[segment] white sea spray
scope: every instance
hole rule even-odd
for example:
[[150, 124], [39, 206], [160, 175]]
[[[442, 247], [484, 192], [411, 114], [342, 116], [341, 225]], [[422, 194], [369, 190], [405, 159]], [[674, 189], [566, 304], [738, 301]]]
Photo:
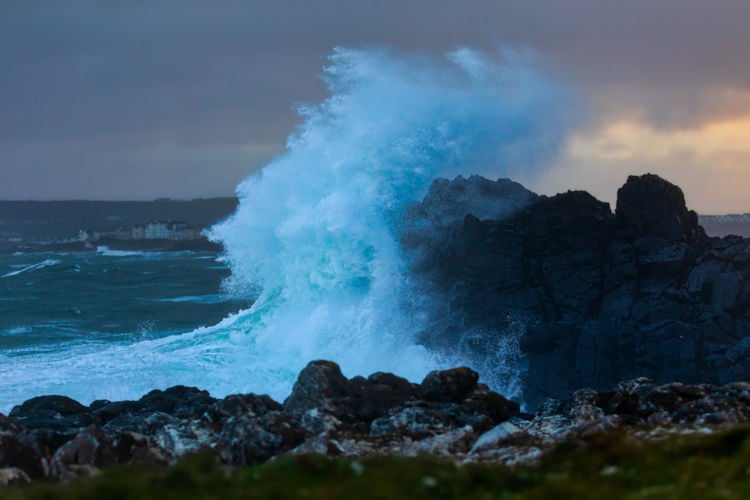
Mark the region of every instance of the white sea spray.
[[[447, 363], [466, 363], [459, 350], [451, 360], [439, 359], [416, 339], [430, 311], [429, 297], [417, 298], [398, 239], [400, 217], [408, 205], [422, 198], [434, 177], [476, 174], [492, 177], [528, 178], [543, 168], [565, 138], [561, 114], [568, 95], [538, 74], [519, 57], [459, 49], [438, 60], [425, 56], [402, 56], [386, 50], [335, 50], [323, 75], [331, 96], [319, 104], [299, 107], [302, 121], [288, 141], [287, 151], [238, 186], [240, 204], [235, 214], [209, 231], [211, 238], [226, 245], [225, 261], [233, 270], [229, 285], [235, 293], [256, 299], [253, 306], [214, 325], [178, 335], [117, 345], [90, 344], [40, 355], [0, 356], [0, 412], [36, 394], [65, 394], [87, 403], [94, 399], [134, 399], [152, 389], [181, 384], [207, 388], [214, 396], [253, 391], [284, 399], [300, 369], [310, 360], [324, 358], [338, 362], [347, 376], [387, 370], [414, 380]], [[499, 352], [516, 363], [516, 345], [503, 344]], [[515, 381], [507, 366], [500, 383], [513, 388]]]

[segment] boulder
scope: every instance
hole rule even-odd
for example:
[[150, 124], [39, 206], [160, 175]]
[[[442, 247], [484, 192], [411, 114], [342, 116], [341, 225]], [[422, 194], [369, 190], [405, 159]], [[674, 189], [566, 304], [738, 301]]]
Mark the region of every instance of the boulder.
[[459, 367], [450, 370], [436, 371], [430, 372], [424, 379], [420, 385], [422, 396], [426, 401], [442, 402], [446, 403], [451, 402], [462, 402], [477, 386], [479, 374], [467, 367]]
[[343, 375], [338, 365], [330, 361], [319, 360], [310, 362], [300, 373], [293, 387], [290, 396], [284, 401], [284, 410], [293, 415], [300, 415], [310, 409], [327, 407], [330, 398], [339, 398], [347, 396], [349, 387], [348, 381]]
[[117, 456], [113, 442], [101, 429], [92, 425], [81, 431], [76, 437], [59, 448], [52, 457], [51, 466], [52, 475], [61, 478], [70, 478], [82, 475], [91, 475], [95, 470], [105, 466], [114, 465], [117, 461]]

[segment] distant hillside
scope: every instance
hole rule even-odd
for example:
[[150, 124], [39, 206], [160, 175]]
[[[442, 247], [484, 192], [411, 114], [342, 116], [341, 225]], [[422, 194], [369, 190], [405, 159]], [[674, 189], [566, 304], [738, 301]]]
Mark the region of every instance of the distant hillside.
[[144, 202], [140, 201], [9, 201], [0, 201], [0, 240], [19, 238], [25, 241], [47, 241], [75, 237], [81, 229], [96, 230], [114, 230], [121, 226], [126, 228], [153, 220], [183, 221], [193, 225], [209, 226], [225, 218], [233, 213], [238, 203], [237, 198], [213, 198], [185, 201], [168, 199]]
[[750, 237], [750, 214], [747, 213], [743, 214], [716, 215], [706, 216], [699, 216], [699, 222], [704, 228], [706, 232], [709, 236], [723, 236], [731, 234], [738, 235], [744, 237]]

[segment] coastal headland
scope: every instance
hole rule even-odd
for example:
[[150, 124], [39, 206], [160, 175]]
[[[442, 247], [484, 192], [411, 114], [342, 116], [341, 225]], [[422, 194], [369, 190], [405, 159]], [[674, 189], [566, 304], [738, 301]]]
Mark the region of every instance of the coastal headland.
[[[382, 457], [411, 457], [422, 471], [426, 459], [449, 460], [465, 468], [484, 463], [501, 468], [505, 488], [536, 488], [545, 474], [570, 479], [568, 494], [592, 478], [574, 478], [573, 465], [596, 473], [598, 482], [616, 488], [661, 488], [675, 495], [687, 488], [729, 487], [733, 493], [749, 487], [746, 470], [735, 471], [750, 450], [750, 366], [746, 356], [750, 340], [750, 240], [736, 235], [709, 237], [678, 187], [654, 175], [631, 176], [619, 192], [615, 210], [584, 192], [568, 192], [551, 197], [539, 196], [508, 180], [492, 181], [478, 177], [435, 181], [423, 201], [407, 211], [400, 241], [410, 258], [413, 276], [436, 303], [433, 326], [422, 334], [424, 343], [437, 351], [462, 348], [482, 371], [463, 367], [431, 372], [419, 384], [385, 372], [346, 378], [335, 361], [312, 361], [302, 370], [289, 396], [282, 402], [260, 394], [236, 394], [217, 399], [199, 388], [179, 386], [153, 391], [134, 401], [94, 401], [87, 405], [61, 395], [36, 396], [0, 417], [0, 478], [7, 484], [89, 477], [116, 465], [165, 468], [197, 455], [221, 466], [228, 477], [265, 462], [269, 471], [284, 461], [312, 455], [346, 461], [348, 468], [369, 467]], [[519, 394], [499, 394], [482, 382], [508, 369], [497, 350], [505, 336], [517, 339], [519, 355], [512, 360], [521, 385]], [[639, 455], [655, 469], [676, 464], [678, 479], [666, 473], [653, 477], [632, 459]], [[726, 475], [707, 479], [695, 470], [695, 459], [705, 472], [730, 467]], [[520, 471], [534, 480], [514, 484], [512, 475]], [[440, 480], [425, 475], [427, 492]]]

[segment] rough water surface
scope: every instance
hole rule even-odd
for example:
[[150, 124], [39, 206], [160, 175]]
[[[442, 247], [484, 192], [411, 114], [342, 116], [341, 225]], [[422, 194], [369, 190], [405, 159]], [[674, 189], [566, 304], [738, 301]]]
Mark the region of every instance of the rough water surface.
[[[409, 263], [398, 242], [406, 207], [422, 199], [434, 177], [468, 174], [525, 179], [539, 171], [563, 141], [562, 108], [567, 99], [559, 88], [540, 77], [516, 55], [488, 56], [464, 48], [450, 53], [442, 60], [398, 56], [384, 50], [335, 50], [323, 75], [331, 96], [318, 105], [300, 106], [302, 122], [288, 142], [287, 152], [239, 185], [240, 206], [234, 215], [211, 231], [211, 237], [227, 248], [223, 261], [232, 270], [227, 289], [253, 306], [239, 309], [211, 326], [196, 329], [177, 324], [140, 338], [138, 326], [124, 327], [116, 342], [74, 342], [49, 349], [0, 352], [0, 411], [38, 394], [60, 393], [82, 400], [135, 398], [152, 389], [182, 384], [204, 387], [217, 396], [240, 392], [263, 392], [282, 399], [288, 393], [297, 373], [311, 359], [333, 359], [348, 376], [387, 370], [416, 381], [432, 369], [471, 362], [460, 355], [438, 355], [417, 340], [433, 312], [432, 298], [423, 290], [417, 292], [408, 272]], [[46, 256], [28, 268], [7, 266], [2, 279], [21, 279], [27, 275], [58, 272], [63, 261]], [[185, 302], [209, 306], [220, 287], [180, 293], [159, 299], [172, 306]], [[119, 292], [133, 298], [145, 297], [148, 280], [168, 280], [161, 270]], [[108, 290], [85, 301], [84, 309], [108, 308]], [[188, 274], [171, 282], [179, 288]], [[19, 323], [17, 328], [29, 328], [31, 320]]]

